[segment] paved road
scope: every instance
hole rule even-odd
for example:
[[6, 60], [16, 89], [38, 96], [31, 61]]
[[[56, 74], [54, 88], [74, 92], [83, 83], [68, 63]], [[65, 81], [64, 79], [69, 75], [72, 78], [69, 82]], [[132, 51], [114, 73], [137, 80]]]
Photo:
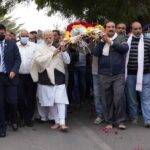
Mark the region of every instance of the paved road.
[[116, 130], [108, 134], [103, 133], [101, 129], [103, 125], [101, 127], [93, 125], [92, 123], [92, 119], [88, 117], [90, 115], [85, 115], [77, 114], [79, 115], [74, 115], [69, 119], [70, 131], [69, 133], [62, 133], [59, 131], [51, 131], [48, 123], [42, 124], [38, 124], [37, 122], [33, 128], [20, 128], [18, 132], [13, 132], [11, 128], [8, 129], [8, 134], [6, 138], [0, 139], [0, 150], [140, 150], [142, 149], [135, 149], [139, 146], [143, 148], [142, 150], [146, 150], [150, 150], [150, 129], [146, 129], [141, 126], [143, 125], [140, 125], [136, 127], [131, 127], [131, 126], [125, 131], [120, 131]]

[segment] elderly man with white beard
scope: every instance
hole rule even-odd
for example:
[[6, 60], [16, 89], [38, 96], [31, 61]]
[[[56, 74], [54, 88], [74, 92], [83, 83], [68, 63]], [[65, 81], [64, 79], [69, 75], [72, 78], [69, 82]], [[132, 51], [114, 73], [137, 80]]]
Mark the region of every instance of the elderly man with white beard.
[[68, 128], [66, 125], [65, 121], [66, 109], [66, 105], [68, 105], [69, 104], [67, 95], [66, 91], [65, 80], [65, 71], [64, 64], [68, 64], [70, 63], [70, 59], [69, 55], [65, 50], [65, 46], [66, 45], [62, 44], [56, 49], [53, 45], [52, 47], [53, 39], [53, 33], [50, 31], [45, 31], [43, 35], [44, 43], [40, 45], [35, 55], [31, 69], [31, 73], [32, 77], [35, 82], [38, 82], [37, 95], [40, 105], [44, 108], [48, 108], [54, 118], [55, 122], [55, 124], [50, 128], [53, 129], [60, 129], [65, 132]]

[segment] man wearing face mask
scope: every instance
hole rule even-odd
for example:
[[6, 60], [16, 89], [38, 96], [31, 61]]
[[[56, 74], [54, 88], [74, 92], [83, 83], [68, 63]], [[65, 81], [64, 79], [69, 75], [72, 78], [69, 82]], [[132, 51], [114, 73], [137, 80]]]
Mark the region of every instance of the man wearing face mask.
[[123, 108], [124, 100], [125, 77], [125, 54], [127, 53], [128, 49], [128, 45], [127, 45], [125, 37], [116, 35], [115, 23], [113, 22], [107, 22], [105, 26], [105, 32], [101, 40], [97, 46], [94, 51], [94, 55], [99, 57], [98, 71], [100, 75], [101, 95], [102, 100], [104, 105], [105, 105], [105, 116], [106, 122], [109, 124], [105, 127], [108, 129], [112, 129], [114, 125], [118, 127], [120, 129], [126, 129], [126, 127], [124, 124], [126, 117], [125, 113], [125, 109]]
[[18, 76], [17, 76], [21, 62], [20, 54], [17, 46], [15, 42], [8, 40], [5, 39], [6, 29], [1, 23], [0, 25], [0, 137], [5, 137], [6, 135], [5, 113], [5, 108], [4, 106], [6, 102], [4, 101], [7, 100], [8, 100], [10, 111], [10, 115], [12, 127], [16, 132], [17, 129], [17, 91], [18, 81]]
[[137, 124], [138, 114], [136, 96], [136, 91], [140, 92], [141, 104], [142, 111], [144, 119], [145, 127], [150, 127], [150, 39], [147, 38], [143, 36], [142, 31], [142, 27], [140, 23], [138, 22], [133, 22], [131, 26], [131, 30], [132, 30], [131, 34], [128, 39], [129, 51], [127, 55], [126, 62], [126, 68], [127, 84], [126, 88], [127, 92], [127, 96], [129, 111], [130, 117], [133, 124]]
[[20, 82], [18, 90], [19, 92], [19, 98], [18, 102], [19, 104], [20, 120], [24, 122], [26, 126], [31, 127], [33, 126], [32, 118], [34, 113], [35, 103], [36, 102], [35, 97], [36, 91], [35, 86], [33, 82], [30, 74], [30, 70], [31, 64], [34, 54], [34, 53], [36, 50], [36, 44], [32, 42], [29, 41], [29, 35], [28, 31], [24, 30], [23, 30], [21, 31], [20, 32], [20, 40], [17, 44], [19, 49], [22, 61], [19, 71], [19, 76]]

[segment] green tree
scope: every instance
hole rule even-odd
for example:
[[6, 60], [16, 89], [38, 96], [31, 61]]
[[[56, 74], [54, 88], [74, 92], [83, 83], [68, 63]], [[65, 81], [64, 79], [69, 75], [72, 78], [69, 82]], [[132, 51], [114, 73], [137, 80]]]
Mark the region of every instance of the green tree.
[[14, 1], [16, 0], [0, 0], [0, 16], [5, 16], [3, 15], [7, 14], [7, 12], [15, 6], [16, 2], [22, 2], [20, 0]]
[[149, 23], [150, 21], [150, 0], [72, 0], [34, 0], [38, 6], [38, 9], [41, 9], [45, 7], [48, 8], [48, 14], [50, 15], [56, 12], [60, 12], [66, 16], [66, 17], [70, 17], [73, 15], [81, 19], [85, 19], [89, 21], [95, 22], [96, 21], [101, 21], [105, 19], [112, 20], [116, 22], [122, 22], [129, 23], [135, 20], [141, 21], [141, 22], [145, 23]]
[[9, 16], [9, 17], [4, 16], [11, 11], [14, 7], [16, 3], [19, 3], [23, 1], [21, 0], [0, 0], [0, 23], [4, 24], [8, 30], [15, 32], [19, 32], [17, 31], [21, 28], [22, 24], [17, 25], [16, 22], [16, 18], [15, 20], [11, 20], [13, 19]]
[[9, 15], [8, 17], [0, 16], [0, 23], [6, 26], [6, 29], [13, 32], [17, 33], [19, 31], [23, 24], [21, 24], [17, 25], [15, 20], [17, 19], [13, 20], [12, 19]]

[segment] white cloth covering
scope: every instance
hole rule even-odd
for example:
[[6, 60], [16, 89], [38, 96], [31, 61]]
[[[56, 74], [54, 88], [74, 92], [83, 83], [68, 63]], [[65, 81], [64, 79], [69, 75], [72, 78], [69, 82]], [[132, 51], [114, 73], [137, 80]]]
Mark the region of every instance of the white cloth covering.
[[65, 84], [59, 85], [50, 86], [38, 84], [37, 91], [37, 96], [39, 100], [39, 102], [41, 105], [42, 106], [53, 106], [55, 102], [56, 103], [67, 104], [65, 105], [69, 104], [68, 97], [67, 98], [66, 88]]
[[[142, 90], [143, 79], [144, 63], [144, 38], [143, 33], [140, 37], [139, 43], [138, 46], [138, 62], [137, 77], [136, 86], [136, 90], [141, 92]], [[131, 43], [133, 35], [132, 33], [130, 36], [131, 37], [129, 37], [127, 42], [129, 46], [129, 50], [126, 57], [126, 79], [127, 77], [128, 72], [127, 74], [127, 68], [128, 64], [130, 51], [131, 47]]]
[[[111, 44], [107, 43], [106, 42], [103, 48], [103, 55], [105, 56], [109, 56], [109, 53]], [[117, 37], [118, 36], [116, 32], [112, 38], [110, 38], [111, 43], [113, 43], [113, 39], [114, 41]]]
[[51, 108], [50, 110], [51, 107], [50, 106], [46, 107], [41, 106], [41, 105], [38, 101], [37, 106], [38, 112], [41, 119], [43, 121], [53, 120], [54, 118], [51, 113]]
[[48, 46], [45, 42], [44, 44], [41, 44], [37, 51], [36, 50], [35, 56], [33, 60], [30, 73], [31, 73], [32, 78], [34, 82], [37, 82], [38, 80], [38, 73], [42, 72], [46, 69], [48, 74], [49, 80], [50, 78], [51, 83], [55, 84], [55, 77], [54, 70], [56, 69], [65, 74], [65, 71], [64, 64], [69, 64], [70, 62], [70, 58], [68, 53], [66, 52], [61, 52], [55, 56], [54, 55], [56, 48], [52, 46]]

